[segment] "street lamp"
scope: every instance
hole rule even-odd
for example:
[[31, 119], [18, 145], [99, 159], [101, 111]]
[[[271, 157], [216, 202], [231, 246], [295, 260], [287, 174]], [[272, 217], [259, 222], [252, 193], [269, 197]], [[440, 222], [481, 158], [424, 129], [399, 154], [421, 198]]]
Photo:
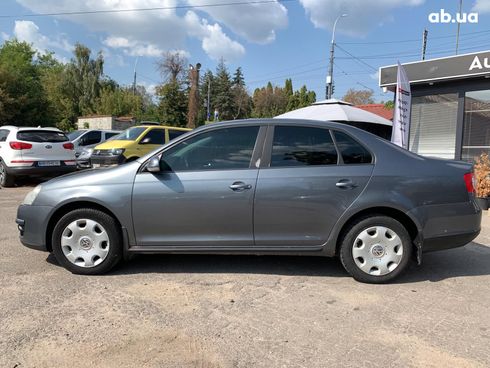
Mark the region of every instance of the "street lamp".
[[333, 87], [333, 64], [334, 58], [335, 36], [335, 32], [338, 21], [342, 18], [348, 16], [348, 14], [341, 14], [335, 20], [332, 32], [331, 48], [330, 53], [330, 60], [329, 73], [326, 79], [326, 98], [329, 99], [332, 97]]

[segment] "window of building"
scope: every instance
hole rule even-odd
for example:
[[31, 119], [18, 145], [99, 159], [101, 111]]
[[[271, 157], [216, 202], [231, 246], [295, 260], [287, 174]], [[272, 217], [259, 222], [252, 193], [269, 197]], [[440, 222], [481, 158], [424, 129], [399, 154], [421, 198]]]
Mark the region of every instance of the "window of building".
[[462, 159], [468, 161], [472, 161], [482, 153], [485, 152], [490, 155], [490, 90], [485, 90], [481, 91], [466, 92], [465, 97], [464, 130], [463, 136], [462, 155]]
[[455, 92], [450, 94], [442, 94], [414, 97], [412, 101], [411, 122], [409, 144], [410, 151], [426, 156], [430, 156], [451, 159], [455, 159], [456, 143], [456, 135], [458, 100], [458, 96]]
[[329, 165], [333, 165], [337, 164], [337, 152], [329, 130], [320, 128], [285, 126], [276, 126], [274, 130], [274, 136], [271, 161], [271, 167], [298, 166]]

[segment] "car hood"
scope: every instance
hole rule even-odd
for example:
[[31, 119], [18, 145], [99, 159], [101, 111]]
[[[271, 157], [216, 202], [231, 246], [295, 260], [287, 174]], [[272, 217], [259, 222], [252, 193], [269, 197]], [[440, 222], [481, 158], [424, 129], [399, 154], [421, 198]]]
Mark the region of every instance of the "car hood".
[[114, 167], [93, 169], [76, 172], [64, 175], [50, 180], [42, 185], [43, 190], [57, 190], [61, 188], [66, 188], [111, 185], [126, 184], [132, 184], [135, 175], [141, 164], [136, 162], [129, 163]]
[[111, 140], [100, 144], [95, 147], [94, 150], [106, 150], [110, 149], [127, 148], [135, 144], [135, 141], [123, 140]]

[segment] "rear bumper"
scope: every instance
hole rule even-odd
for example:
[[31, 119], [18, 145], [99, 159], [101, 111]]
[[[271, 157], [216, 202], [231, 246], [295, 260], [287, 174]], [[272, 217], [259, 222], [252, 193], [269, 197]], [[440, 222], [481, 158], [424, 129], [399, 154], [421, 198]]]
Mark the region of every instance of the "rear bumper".
[[422, 242], [421, 249], [424, 252], [428, 252], [453, 248], [463, 246], [470, 242], [478, 236], [481, 228], [481, 208], [472, 200], [467, 202], [424, 206], [414, 209], [408, 213], [410, 217], [419, 219], [422, 225], [421, 238]]
[[16, 222], [20, 235], [20, 240], [23, 245], [32, 249], [47, 251], [46, 236], [47, 222], [50, 216], [49, 216], [53, 208], [48, 206], [38, 206], [22, 205], [18, 207]]
[[66, 165], [62, 164], [64, 165], [51, 167], [28, 166], [6, 167], [7, 173], [14, 176], [19, 176], [30, 175], [34, 176], [53, 175], [68, 173], [73, 172], [77, 170], [77, 165]]

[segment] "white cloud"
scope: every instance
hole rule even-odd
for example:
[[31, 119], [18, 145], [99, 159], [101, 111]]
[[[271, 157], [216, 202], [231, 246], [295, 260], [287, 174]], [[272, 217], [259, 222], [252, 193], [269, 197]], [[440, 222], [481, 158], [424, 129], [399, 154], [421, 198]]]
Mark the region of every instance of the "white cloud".
[[385, 21], [391, 19], [393, 10], [401, 7], [421, 5], [426, 0], [378, 0], [374, 1], [358, 0], [300, 0], [300, 1], [315, 27], [327, 29], [332, 29], [335, 19], [341, 14], [348, 13], [348, 17], [344, 18], [339, 22], [337, 27], [339, 32], [355, 36], [364, 36], [369, 30]]
[[472, 11], [474, 11], [482, 13], [486, 13], [490, 12], [490, 0], [476, 0], [474, 5], [472, 9]]
[[222, 58], [229, 62], [235, 61], [245, 55], [245, 48], [239, 43], [230, 39], [222, 30], [219, 24], [216, 23], [211, 25], [204, 19], [200, 19], [195, 12], [188, 11], [185, 18], [188, 28], [190, 34], [202, 40], [202, 48], [213, 60], [218, 60]]
[[122, 37], [110, 36], [102, 42], [107, 46], [113, 48], [119, 48], [123, 49], [124, 53], [131, 56], [140, 56], [157, 57], [163, 54], [163, 50], [154, 44], [141, 42]]
[[73, 46], [64, 38], [60, 36], [56, 39], [49, 38], [41, 33], [39, 28], [34, 22], [30, 21], [20, 20], [16, 20], [15, 23], [13, 33], [15, 37], [21, 41], [24, 41], [31, 44], [38, 52], [43, 53], [49, 50], [55, 49], [62, 50], [69, 52], [73, 49]]
[[[196, 15], [197, 22], [189, 23], [187, 17], [177, 14], [175, 9], [163, 10], [92, 14], [86, 14], [74, 16], [58, 16], [73, 22], [80, 23], [93, 32], [102, 32], [104, 39], [103, 43], [108, 47], [122, 50], [125, 54], [133, 56], [147, 56], [152, 57], [159, 56], [164, 51], [182, 49], [188, 36], [200, 39], [205, 52], [212, 58], [223, 57], [234, 60], [244, 54], [243, 46], [226, 35], [222, 28], [219, 24], [210, 22]], [[71, 0], [16, 0], [23, 6], [34, 12], [51, 12], [76, 11], [127, 9], [165, 7], [174, 7], [179, 4], [187, 3], [187, 0], [88, 0], [75, 2]], [[209, 0], [209, 4], [215, 2], [222, 0]]]
[[[273, 3], [259, 4], [242, 4], [234, 6], [209, 7], [197, 8], [198, 11], [206, 12], [214, 19], [220, 22], [237, 34], [252, 42], [263, 44], [274, 41], [276, 36], [276, 30], [286, 28], [288, 24], [287, 8], [277, 1]], [[202, 0], [187, 0], [190, 5], [202, 5]], [[215, 0], [205, 2], [208, 4], [214, 3], [218, 4], [221, 2], [229, 3], [229, 0]]]

